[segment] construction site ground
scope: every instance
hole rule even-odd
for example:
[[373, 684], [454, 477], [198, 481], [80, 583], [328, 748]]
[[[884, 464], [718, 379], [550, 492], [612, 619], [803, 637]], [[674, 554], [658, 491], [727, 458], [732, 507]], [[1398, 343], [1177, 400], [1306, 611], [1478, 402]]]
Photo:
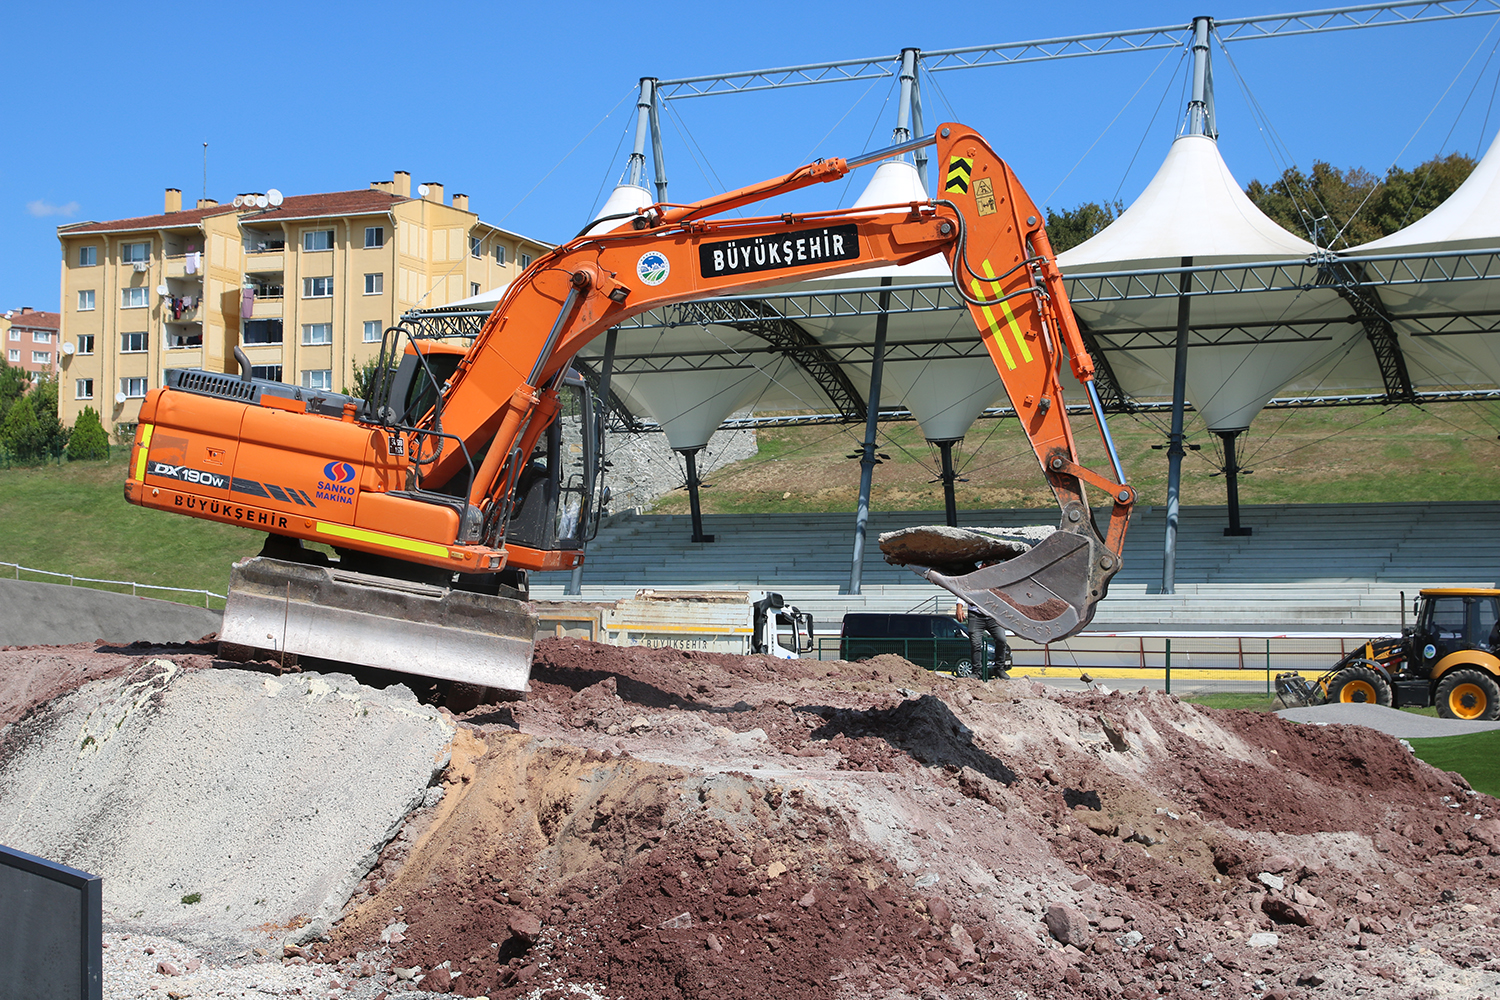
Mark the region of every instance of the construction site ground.
[[523, 700], [475, 705], [433, 702], [387, 676], [218, 661], [212, 643], [164, 642], [139, 618], [90, 642], [0, 648], [0, 843], [104, 875], [106, 997], [389, 997], [430, 994], [516, 998], [799, 998], [1500, 997], [1500, 804], [1416, 759], [1397, 739], [1365, 724], [1302, 724], [1264, 713], [1205, 711], [1159, 691], [1063, 691], [1026, 680], [981, 682], [932, 674], [891, 655], [856, 663], [617, 648], [559, 639], [538, 644], [531, 691]]

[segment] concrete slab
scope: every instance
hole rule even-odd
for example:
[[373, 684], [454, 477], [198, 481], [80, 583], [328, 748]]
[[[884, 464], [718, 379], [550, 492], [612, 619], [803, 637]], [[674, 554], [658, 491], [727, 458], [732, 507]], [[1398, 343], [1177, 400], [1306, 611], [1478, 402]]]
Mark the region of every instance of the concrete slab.
[[1461, 735], [1500, 728], [1500, 722], [1465, 721], [1435, 718], [1372, 704], [1350, 703], [1340, 703], [1313, 707], [1284, 709], [1275, 714], [1292, 721], [1304, 723], [1362, 725], [1404, 739]]
[[124, 644], [139, 640], [164, 643], [193, 641], [220, 630], [221, 612], [170, 602], [79, 587], [0, 579], [0, 645], [61, 645], [98, 640]]
[[104, 876], [105, 922], [111, 929], [161, 933], [215, 952], [237, 951], [287, 938], [306, 939], [325, 930], [409, 811], [423, 802], [448, 759], [453, 726], [401, 685], [378, 691], [341, 674], [294, 674], [281, 677], [241, 670], [185, 670], [167, 659], [152, 659], [123, 676], [88, 683], [0, 732], [0, 843]]

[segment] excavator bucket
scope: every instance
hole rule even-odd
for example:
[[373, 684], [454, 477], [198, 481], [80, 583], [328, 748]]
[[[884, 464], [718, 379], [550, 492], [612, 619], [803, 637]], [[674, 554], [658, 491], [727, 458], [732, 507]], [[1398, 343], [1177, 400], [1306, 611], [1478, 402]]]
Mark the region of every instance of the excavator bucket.
[[[1097, 537], [1085, 528], [1081, 531], [1059, 530], [1047, 535], [1017, 556], [964, 573], [943, 572], [930, 566], [910, 565], [914, 572], [993, 616], [1003, 627], [1028, 640], [1044, 643], [1061, 640], [1078, 632], [1091, 621], [1097, 604], [1106, 594], [1109, 579], [1119, 570], [1118, 561]], [[909, 555], [903, 562], [916, 562]]]
[[257, 556], [233, 564], [220, 643], [285, 654], [314, 657], [516, 692], [527, 692], [536, 622], [529, 604], [521, 601], [355, 572]]

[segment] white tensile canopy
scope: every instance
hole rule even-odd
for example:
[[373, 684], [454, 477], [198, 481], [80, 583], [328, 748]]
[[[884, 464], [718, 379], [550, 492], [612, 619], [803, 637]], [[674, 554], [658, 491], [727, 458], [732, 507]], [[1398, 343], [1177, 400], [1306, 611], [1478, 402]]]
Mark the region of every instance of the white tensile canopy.
[[[1119, 218], [1094, 237], [1058, 256], [1064, 275], [1178, 268], [1189, 257], [1194, 266], [1307, 258], [1318, 248], [1281, 228], [1250, 201], [1231, 174], [1212, 138], [1200, 135], [1179, 136], [1149, 186]], [[1189, 325], [1193, 332], [1187, 369], [1187, 395], [1212, 430], [1246, 429], [1256, 414], [1283, 386], [1332, 357], [1345, 354], [1343, 341], [1363, 334], [1358, 326], [1344, 326], [1333, 342], [1277, 335], [1277, 326], [1292, 332], [1298, 324], [1347, 318], [1351, 310], [1335, 294], [1280, 291], [1254, 294], [1192, 296]], [[1123, 391], [1135, 397], [1171, 397], [1179, 301], [1176, 297], [1128, 298], [1095, 302], [1078, 293], [1073, 302], [1075, 314], [1094, 335]]]

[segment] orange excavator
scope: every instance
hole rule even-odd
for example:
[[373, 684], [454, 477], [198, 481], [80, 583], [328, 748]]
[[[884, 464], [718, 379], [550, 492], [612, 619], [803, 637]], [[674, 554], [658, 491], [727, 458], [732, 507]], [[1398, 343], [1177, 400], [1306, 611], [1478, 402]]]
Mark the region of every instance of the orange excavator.
[[[931, 135], [856, 158], [819, 160], [778, 178], [691, 204], [656, 204], [623, 218], [607, 233], [598, 227], [539, 258], [511, 285], [468, 349], [387, 332], [376, 386], [361, 399], [252, 378], [242, 356], [240, 374], [174, 369], [142, 406], [124, 493], [131, 503], [267, 532], [262, 555], [235, 564], [220, 639], [231, 646], [330, 659], [513, 691], [527, 689], [534, 624], [527, 601], [527, 572], [569, 569], [579, 563], [602, 496], [595, 461], [601, 428], [592, 414], [590, 393], [568, 366], [582, 346], [633, 315], [670, 304], [943, 254], [1063, 513], [1059, 530], [1016, 558], [953, 575], [917, 570], [1028, 639], [1052, 642], [1084, 628], [1116, 571], [1134, 496], [1121, 470], [1092, 381], [1094, 366], [1073, 319], [1039, 211], [1006, 164], [974, 130], [949, 122]], [[946, 179], [939, 198], [907, 204], [729, 219], [725, 212], [822, 182], [924, 145], [935, 145]], [[1106, 476], [1082, 466], [1061, 393], [1064, 354], [1087, 393], [1113, 469]], [[1112, 511], [1102, 537], [1091, 516], [1086, 484], [1107, 494]], [[338, 559], [303, 542], [324, 543]]]

